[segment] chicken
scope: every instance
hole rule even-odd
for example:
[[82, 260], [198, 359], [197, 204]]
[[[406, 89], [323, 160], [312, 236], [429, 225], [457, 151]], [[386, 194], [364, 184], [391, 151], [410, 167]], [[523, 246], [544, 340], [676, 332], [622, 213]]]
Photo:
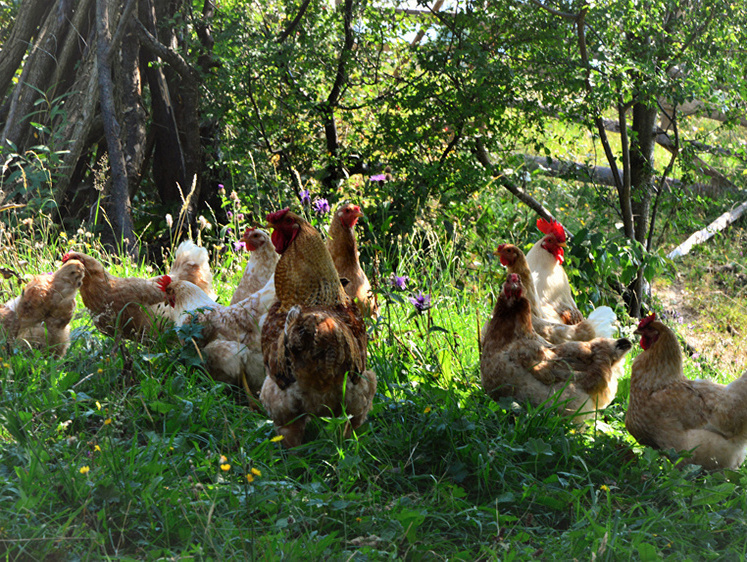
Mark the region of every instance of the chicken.
[[568, 342], [552, 346], [533, 331], [531, 306], [524, 293], [519, 274], [511, 273], [508, 277], [494, 308], [493, 315], [484, 336], [480, 367], [482, 386], [491, 399], [509, 395], [519, 401], [527, 400], [535, 406], [543, 403], [559, 392], [560, 412], [566, 415], [581, 414], [583, 419], [597, 410], [606, 407], [614, 398], [623, 357], [632, 346], [627, 339], [597, 338], [587, 342]]
[[134, 277], [120, 278], [110, 275], [99, 261], [88, 255], [77, 252], [68, 252], [63, 258], [63, 262], [73, 259], [81, 262], [86, 267], [80, 292], [85, 307], [91, 312], [94, 325], [103, 333], [113, 337], [118, 334], [130, 339], [139, 340], [148, 335], [154, 335], [160, 326], [155, 315], [148, 307], [168, 300], [157, 282], [162, 278], [144, 279]]
[[275, 300], [274, 285], [271, 278], [263, 288], [243, 300], [229, 306], [221, 306], [194, 284], [185, 280], [171, 280], [167, 275], [159, 285], [166, 294], [173, 311], [172, 319], [178, 327], [188, 323], [195, 323], [202, 326], [202, 331], [196, 342], [202, 353], [206, 369], [215, 380], [243, 386], [250, 396], [258, 395], [265, 378], [265, 372], [260, 339], [262, 322], [270, 306]]
[[69, 325], [75, 310], [75, 297], [84, 277], [84, 266], [80, 261], [70, 260], [52, 274], [35, 275], [26, 285], [21, 295], [0, 307], [0, 315], [3, 319], [3, 329], [7, 338], [21, 340], [34, 347], [48, 350], [58, 358], [65, 354], [70, 344]]
[[[537, 226], [546, 235], [532, 247], [526, 257], [526, 262], [532, 274], [539, 305], [538, 313], [546, 320], [571, 325], [581, 323], [584, 318], [575, 303], [567, 276], [562, 266], [564, 259], [564, 247], [566, 243], [565, 230], [557, 220], [551, 223], [543, 219], [538, 219]], [[589, 316], [597, 337], [613, 337], [616, 314], [610, 307], [602, 306], [594, 310]]]
[[371, 407], [377, 381], [375, 373], [366, 369], [367, 335], [360, 311], [345, 293], [331, 257], [318, 232], [305, 220], [287, 209], [268, 214], [267, 219], [274, 228], [272, 240], [276, 250], [281, 256], [275, 271], [275, 287], [278, 301], [271, 307], [262, 329], [262, 349], [267, 375], [260, 394], [260, 398], [287, 448], [302, 444], [308, 416], [339, 416], [344, 412], [349, 418], [345, 431], [346, 436], [364, 422]]
[[216, 299], [217, 296], [212, 287], [212, 273], [209, 266], [209, 257], [206, 249], [196, 244], [190, 240], [185, 240], [178, 246], [173, 263], [169, 272], [169, 276], [173, 280], [179, 279], [188, 281], [198, 286], [212, 299]]
[[355, 232], [354, 228], [358, 220], [363, 214], [359, 206], [348, 203], [341, 205], [333, 215], [329, 229], [329, 238], [327, 242], [327, 247], [340, 277], [349, 280], [344, 287], [345, 291], [358, 306], [364, 317], [376, 317], [378, 313], [378, 304], [371, 290], [371, 286], [367, 277], [360, 265]]
[[518, 274], [531, 307], [533, 327], [537, 333], [551, 343], [561, 343], [567, 341], [588, 341], [597, 337], [611, 337], [610, 324], [600, 317], [599, 311], [604, 307], [597, 309], [586, 319], [577, 324], [569, 325], [545, 319], [537, 295], [531, 273], [524, 254], [519, 248], [511, 244], [500, 244], [495, 253], [500, 259], [502, 265], [506, 266], [508, 273]]
[[247, 228], [242, 239], [251, 255], [242, 277], [234, 293], [230, 305], [236, 304], [265, 287], [273, 276], [279, 256], [272, 246], [270, 236], [264, 230], [253, 228]]
[[747, 372], [726, 386], [707, 380], [688, 380], [683, 373], [682, 353], [675, 334], [653, 314], [641, 320], [635, 333], [641, 336], [640, 344], [644, 351], [633, 361], [631, 372], [630, 397], [625, 422], [627, 429], [640, 444], [663, 450], [692, 451], [692, 456], [685, 461], [709, 469], [731, 468], [736, 470], [743, 462], [747, 453]]
[[[212, 273], [209, 266], [209, 257], [206, 249], [189, 240], [185, 240], [178, 247], [168, 275], [171, 280], [185, 280], [199, 287], [208, 298], [214, 301], [217, 297], [212, 286]], [[175, 314], [166, 303], [162, 302], [148, 307], [149, 312], [155, 317], [174, 320]]]

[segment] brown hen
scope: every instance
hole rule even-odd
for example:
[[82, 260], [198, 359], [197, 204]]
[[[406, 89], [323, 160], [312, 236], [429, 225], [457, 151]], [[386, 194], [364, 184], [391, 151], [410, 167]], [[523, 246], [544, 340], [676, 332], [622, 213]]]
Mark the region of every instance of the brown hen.
[[110, 275], [99, 261], [90, 256], [77, 252], [69, 252], [63, 258], [63, 262], [73, 259], [80, 261], [86, 268], [80, 292], [84, 304], [92, 314], [93, 323], [101, 332], [112, 337], [118, 334], [130, 339], [139, 340], [146, 335], [153, 333], [152, 329], [157, 326], [156, 315], [147, 307], [168, 301], [158, 284], [162, 277], [143, 279], [134, 277], [120, 278]]
[[286, 447], [301, 445], [308, 416], [340, 416], [343, 412], [350, 417], [345, 434], [361, 426], [371, 408], [377, 379], [373, 371], [366, 369], [366, 331], [359, 309], [345, 293], [331, 257], [319, 234], [306, 220], [285, 209], [268, 215], [268, 220], [273, 227], [272, 240], [276, 250], [281, 256], [275, 271], [275, 288], [278, 301], [271, 308], [262, 329], [262, 349], [267, 376], [259, 395]]
[[685, 462], [701, 465], [708, 469], [730, 468], [737, 469], [743, 462], [747, 453], [747, 372], [727, 386], [701, 379], [691, 380], [684, 376], [681, 350], [675, 334], [652, 314], [640, 322], [635, 333], [641, 335], [640, 344], [644, 351], [633, 361], [631, 372], [630, 397], [625, 423], [628, 430], [639, 443], [658, 449], [674, 449], [678, 451], [693, 451]]
[[345, 291], [358, 306], [364, 317], [376, 317], [378, 313], [378, 304], [371, 290], [371, 286], [367, 277], [360, 265], [356, 236], [354, 228], [358, 220], [363, 214], [359, 206], [347, 203], [340, 206], [337, 211], [333, 214], [329, 229], [328, 249], [340, 278], [344, 278], [349, 281], [345, 286]]
[[48, 350], [54, 355], [60, 357], [65, 354], [69, 346], [69, 324], [73, 317], [75, 309], [75, 296], [82, 283], [84, 275], [84, 266], [80, 261], [70, 260], [52, 274], [35, 275], [26, 285], [21, 295], [3, 306], [2, 318], [13, 318], [7, 327], [3, 319], [3, 325], [7, 338], [22, 340], [33, 347]]
[[484, 335], [481, 362], [481, 380], [485, 392], [494, 399], [503, 396], [509, 396], [521, 401], [527, 400], [534, 405], [540, 405], [558, 393], [561, 413], [568, 415], [581, 414], [585, 417], [597, 410], [606, 407], [615, 396], [621, 361], [632, 345], [627, 339], [597, 338], [587, 342], [568, 342], [552, 346], [533, 330], [531, 306], [524, 294], [520, 277], [510, 273], [494, 308], [493, 316]]

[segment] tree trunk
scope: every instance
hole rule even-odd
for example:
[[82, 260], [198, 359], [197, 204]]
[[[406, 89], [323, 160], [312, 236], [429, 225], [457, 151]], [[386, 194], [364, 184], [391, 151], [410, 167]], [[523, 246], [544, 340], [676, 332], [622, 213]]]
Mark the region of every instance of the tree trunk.
[[[633, 215], [635, 240], [645, 248], [647, 235], [649, 230], [649, 216], [654, 186], [654, 161], [653, 157], [656, 137], [655, 129], [658, 112], [656, 107], [651, 107], [642, 103], [636, 103], [633, 107], [632, 137], [630, 147], [631, 207]], [[629, 313], [634, 317], [640, 317], [644, 290], [643, 268], [641, 267], [635, 280], [628, 289], [626, 297]]]
[[136, 258], [137, 249], [131, 213], [131, 204], [128, 192], [128, 181], [124, 155], [120, 138], [121, 130], [117, 117], [110, 59], [113, 46], [111, 40], [108, 0], [97, 0], [97, 41], [98, 77], [100, 93], [100, 101], [111, 171], [110, 194], [108, 205], [115, 246]]
[[49, 77], [54, 75], [59, 45], [63, 42], [66, 25], [69, 14], [65, 10], [67, 3], [60, 0], [59, 5], [56, 4], [54, 9], [48, 11], [34, 43], [23, 66], [23, 70], [13, 92], [4, 128], [0, 137], [0, 146], [4, 147], [9, 142], [22, 147], [29, 132], [31, 117], [35, 113], [34, 104], [41, 97], [45, 96], [50, 88]]
[[[40, 23], [46, 19], [45, 14], [51, 9], [52, 5], [48, 0], [29, 0], [22, 3], [16, 16], [12, 30], [0, 53], [0, 95], [5, 95], [11, 83], [12, 79], [20, 65], [39, 27]], [[2, 115], [0, 115], [0, 122], [2, 122]]]
[[188, 181], [187, 168], [182, 144], [177, 125], [175, 112], [170, 92], [163, 69], [158, 62], [157, 45], [156, 10], [151, 0], [142, 0], [140, 6], [140, 19], [143, 25], [137, 29], [144, 48], [141, 52], [142, 62], [151, 92], [153, 119], [152, 127], [155, 131], [155, 143], [152, 164], [152, 171], [157, 190], [163, 203], [176, 202], [180, 200], [177, 184], [185, 188]]

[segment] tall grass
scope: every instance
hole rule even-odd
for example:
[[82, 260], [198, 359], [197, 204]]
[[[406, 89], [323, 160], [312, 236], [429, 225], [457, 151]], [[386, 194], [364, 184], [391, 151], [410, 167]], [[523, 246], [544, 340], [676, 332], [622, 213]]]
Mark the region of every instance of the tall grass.
[[[419, 237], [394, 247], [379, 263], [381, 318], [371, 328], [369, 362], [380, 382], [369, 420], [354, 437], [344, 440], [341, 420], [318, 419], [311, 424], [308, 442], [293, 453], [283, 450], [266, 415], [249, 409], [240, 390], [211, 382], [190, 350], [169, 346], [167, 338], [148, 347], [101, 336], [81, 306], [74, 322], [73, 345], [60, 361], [26, 350], [13, 354], [6, 344], [0, 360], [0, 546], [7, 559], [292, 559], [366, 560], [397, 559], [508, 560], [743, 559], [747, 553], [747, 474], [744, 470], [710, 474], [683, 465], [678, 455], [640, 448], [623, 429], [628, 386], [623, 381], [617, 398], [594, 427], [577, 427], [549, 409], [489, 400], [480, 389], [477, 329], [491, 314], [492, 294], [503, 275], [501, 268], [485, 258], [478, 266], [459, 249], [459, 239], [444, 242], [424, 228]], [[155, 272], [110, 258], [84, 233], [64, 244], [99, 254], [114, 274], [150, 276]], [[33, 260], [32, 272], [52, 270], [63, 249], [47, 239], [45, 249], [19, 249], [18, 262]], [[407, 299], [419, 291], [432, 295], [433, 306], [421, 315]], [[405, 291], [397, 291], [385, 281], [394, 273], [411, 278]]]

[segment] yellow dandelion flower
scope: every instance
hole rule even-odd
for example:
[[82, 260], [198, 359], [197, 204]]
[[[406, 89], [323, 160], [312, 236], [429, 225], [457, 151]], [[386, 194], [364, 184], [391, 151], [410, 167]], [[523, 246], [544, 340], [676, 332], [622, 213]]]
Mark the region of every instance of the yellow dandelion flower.
[[250, 473], [248, 474], [246, 474], [246, 479], [248, 483], [252, 483], [254, 480], [254, 476]]
[[99, 445], [95, 445], [94, 450], [94, 451], [99, 452], [101, 452], [101, 449]]
[[277, 435], [270, 439], [270, 441], [274, 443], [282, 441], [284, 438], [284, 436], [282, 435]]
[[221, 455], [219, 461], [221, 464], [225, 464], [227, 461], [227, 457], [223, 455]]
[[85, 475], [86, 474], [90, 471], [90, 467], [88, 466], [84, 466], [79, 469], [79, 471], [80, 473]]
[[97, 374], [101, 374], [103, 373], [103, 369], [101, 368], [100, 367], [97, 371]]
[[424, 413], [426, 413], [426, 414], [431, 412], [431, 408], [432, 407], [428, 406], [424, 409]]
[[600, 490], [602, 491], [609, 492], [610, 490], [608, 486], [603, 484], [603, 485], [600, 486]]
[[6, 369], [11, 367], [11, 365], [9, 363], [5, 362], [3, 364], [4, 369], [5, 367]]
[[95, 401], [97, 402], [95, 403], [97, 408], [97, 410], [101, 410], [102, 407], [99, 401]]
[[260, 470], [256, 468], [252, 468], [251, 471], [251, 472], [254, 476], [261, 477], [261, 475], [262, 475]]
[[362, 522], [362, 518], [361, 517], [357, 517], [355, 518], [356, 522]]
[[229, 471], [231, 469], [231, 465], [227, 463], [220, 465], [221, 470], [225, 472]]
[[104, 420], [104, 425], [110, 425], [112, 422], [112, 418], [106, 418], [108, 419]]

